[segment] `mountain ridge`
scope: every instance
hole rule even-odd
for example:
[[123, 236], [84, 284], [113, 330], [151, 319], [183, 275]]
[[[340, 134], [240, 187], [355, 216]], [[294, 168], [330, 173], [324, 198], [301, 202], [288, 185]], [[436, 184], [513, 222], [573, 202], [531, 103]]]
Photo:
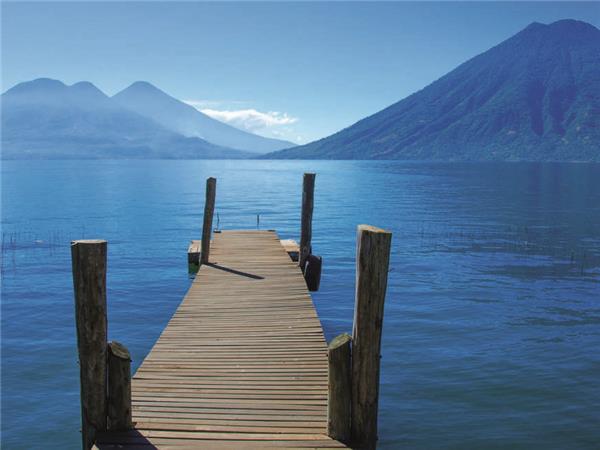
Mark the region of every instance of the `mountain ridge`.
[[184, 137], [141, 115], [123, 108], [91, 83], [79, 82], [69, 86], [57, 80], [42, 78], [18, 84], [2, 94], [2, 159], [134, 158], [248, 158], [249, 153], [216, 145], [201, 139]]
[[596, 76], [600, 69], [600, 30], [584, 22], [567, 19], [547, 25], [534, 23], [490, 49], [466, 61], [424, 88], [332, 135], [305, 145], [269, 154], [264, 158], [319, 159], [397, 159], [460, 160], [567, 160], [600, 161], [600, 78]]
[[294, 146], [292, 142], [259, 136], [242, 130], [212, 118], [193, 107], [169, 95], [147, 81], [136, 81], [126, 88], [114, 95], [112, 99], [124, 107], [153, 120], [170, 130], [187, 137], [195, 137], [203, 139], [217, 145], [257, 153], [264, 153]]

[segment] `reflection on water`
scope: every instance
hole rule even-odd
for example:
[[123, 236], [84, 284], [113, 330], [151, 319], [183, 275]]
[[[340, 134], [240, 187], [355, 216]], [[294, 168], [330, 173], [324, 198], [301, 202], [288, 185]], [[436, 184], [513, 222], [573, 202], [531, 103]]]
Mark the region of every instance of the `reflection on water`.
[[28, 448], [41, 439], [60, 449], [79, 444], [79, 402], [69, 245], [71, 239], [98, 237], [109, 239], [109, 334], [129, 346], [136, 366], [143, 359], [189, 286], [185, 253], [189, 240], [200, 236], [204, 181], [209, 175], [218, 177], [217, 210], [221, 229], [256, 228], [256, 215], [260, 213], [260, 228], [277, 229], [282, 238], [298, 238], [302, 171], [317, 171], [313, 247], [325, 260], [320, 292], [313, 296], [328, 338], [352, 328], [355, 237], [357, 223], [368, 223], [393, 230], [393, 249], [384, 327], [380, 421], [380, 448], [439, 448], [596, 448], [599, 441], [600, 363], [600, 164], [459, 164], [391, 162], [229, 161], [37, 161], [2, 163], [2, 439], [7, 448]]

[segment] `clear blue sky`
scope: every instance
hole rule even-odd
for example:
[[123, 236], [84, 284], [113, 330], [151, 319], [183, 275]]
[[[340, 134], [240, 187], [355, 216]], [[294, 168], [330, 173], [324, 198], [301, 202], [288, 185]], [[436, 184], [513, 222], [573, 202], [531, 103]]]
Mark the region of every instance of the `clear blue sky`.
[[581, 19], [600, 28], [600, 3], [550, 2], [514, 3], [484, 2], [400, 3], [162, 3], [156, 2], [112, 3], [39, 3], [2, 3], [2, 91], [21, 81], [42, 77], [57, 78], [69, 84], [82, 80], [91, 81], [110, 96], [136, 80], [147, 80], [172, 95], [231, 122], [266, 135], [280, 135], [292, 140], [306, 142], [331, 134], [425, 86], [466, 60], [506, 39], [533, 21], [547, 23], [564, 18]]

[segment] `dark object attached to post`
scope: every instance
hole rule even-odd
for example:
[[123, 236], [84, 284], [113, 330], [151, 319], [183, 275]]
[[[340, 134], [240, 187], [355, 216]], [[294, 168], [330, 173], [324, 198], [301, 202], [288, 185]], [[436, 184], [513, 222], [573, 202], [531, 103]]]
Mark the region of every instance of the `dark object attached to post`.
[[376, 449], [377, 435], [377, 424], [380, 366], [380, 354], [384, 307], [387, 283], [392, 233], [369, 225], [359, 225], [357, 236], [356, 277], [356, 292], [352, 347], [352, 443], [357, 448], [372, 450]]
[[201, 245], [200, 264], [205, 264], [209, 262], [209, 258], [211, 235], [212, 226], [215, 203], [216, 189], [216, 178], [211, 177], [206, 180], [206, 195], [204, 212]]
[[107, 317], [106, 294], [107, 246], [106, 240], [81, 240], [71, 242], [72, 267], [75, 303], [75, 310], [80, 371], [82, 426], [82, 446], [84, 450], [90, 449], [94, 444], [97, 433], [106, 430], [107, 422], [107, 403], [106, 399], [107, 385], [107, 352]]
[[123, 345], [115, 341], [108, 344], [108, 412], [107, 429], [111, 431], [124, 431], [132, 428], [131, 378], [131, 358], [128, 349]]
[[322, 262], [322, 257], [310, 254], [306, 260], [304, 271], [304, 275], [307, 286], [310, 292], [318, 291], [319, 289], [321, 276]]

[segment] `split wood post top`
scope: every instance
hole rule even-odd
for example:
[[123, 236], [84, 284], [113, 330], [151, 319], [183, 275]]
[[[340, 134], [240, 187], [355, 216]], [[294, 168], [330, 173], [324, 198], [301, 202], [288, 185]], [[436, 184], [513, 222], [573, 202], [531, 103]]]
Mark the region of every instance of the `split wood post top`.
[[98, 432], [106, 430], [107, 419], [106, 382], [107, 323], [106, 288], [107, 242], [103, 240], [81, 240], [71, 242], [72, 263], [76, 321], [80, 371], [82, 418], [82, 445], [85, 450], [91, 448]]
[[203, 225], [201, 245], [200, 263], [204, 264], [209, 262], [210, 243], [211, 237], [213, 217], [215, 204], [216, 188], [216, 178], [211, 177], [206, 180], [206, 195], [203, 221]]
[[392, 233], [369, 225], [359, 225], [357, 236], [356, 275], [356, 290], [355, 309], [352, 344], [352, 428], [353, 444], [360, 448], [375, 449], [377, 440], [377, 423], [380, 365], [380, 353], [384, 306], [386, 292]]
[[314, 187], [316, 174], [312, 173], [305, 173], [303, 180], [302, 210], [301, 217], [301, 232], [300, 245], [299, 266], [304, 272], [304, 266], [307, 259], [311, 252], [312, 226], [312, 221], [314, 201]]

